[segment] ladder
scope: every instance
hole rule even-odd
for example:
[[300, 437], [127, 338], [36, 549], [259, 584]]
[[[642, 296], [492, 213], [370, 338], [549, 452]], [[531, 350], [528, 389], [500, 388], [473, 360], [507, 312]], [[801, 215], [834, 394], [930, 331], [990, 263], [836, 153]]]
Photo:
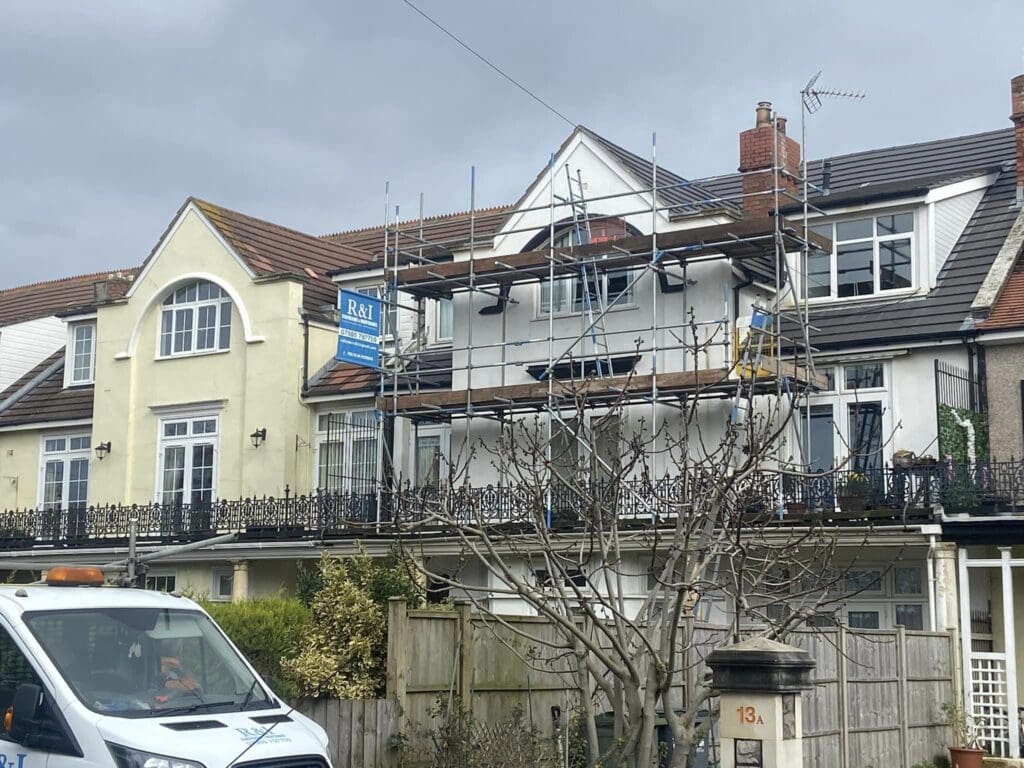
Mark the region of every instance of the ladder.
[[[582, 293], [583, 311], [588, 324], [597, 377], [603, 377], [613, 373], [610, 351], [608, 347], [605, 326], [605, 301], [601, 275], [594, 260], [580, 262], [580, 289]], [[574, 179], [567, 163], [565, 167], [568, 190], [568, 198], [573, 220], [573, 245], [578, 246], [590, 243], [591, 239], [590, 221], [583, 192], [582, 172], [578, 169]]]
[[746, 375], [752, 379], [760, 373], [764, 359], [765, 347], [771, 345], [773, 315], [767, 310], [755, 305], [752, 311], [751, 321], [742, 348], [737, 356], [737, 386], [731, 413], [731, 422], [737, 426], [745, 423], [745, 417], [750, 405], [750, 391], [744, 399], [744, 379]]

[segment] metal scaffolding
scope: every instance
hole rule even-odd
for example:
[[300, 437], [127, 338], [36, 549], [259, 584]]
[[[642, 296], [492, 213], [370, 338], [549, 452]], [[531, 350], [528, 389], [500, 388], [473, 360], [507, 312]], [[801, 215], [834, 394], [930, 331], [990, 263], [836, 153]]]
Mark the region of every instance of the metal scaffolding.
[[[660, 183], [655, 135], [651, 143], [649, 188], [587, 197], [580, 169], [556, 168], [554, 154], [545, 173], [549, 202], [515, 209], [515, 214], [548, 214], [545, 244], [516, 253], [480, 256], [478, 251], [492, 247], [494, 235], [538, 234], [538, 225], [504, 228], [508, 210], [476, 209], [476, 170], [470, 170], [469, 211], [460, 215], [464, 227], [453, 226], [453, 217], [424, 218], [421, 194], [418, 218], [403, 223], [386, 187], [382, 295], [390, 317], [405, 310], [416, 319], [410, 339], [403, 339], [397, 322], [382, 343], [377, 409], [388, 419], [410, 418], [417, 429], [421, 423], [466, 419], [467, 442], [471, 440], [474, 420], [484, 418], [503, 422], [512, 415], [532, 412], [546, 415], [548, 451], [570, 394], [598, 408], [614, 402], [650, 405], [653, 436], [661, 409], [692, 398], [732, 399], [734, 419], [743, 403], [758, 395], [787, 396], [817, 384], [808, 324], [806, 278], [799, 293], [786, 254], [797, 254], [798, 269], [804, 276], [811, 249], [830, 249], [831, 244], [808, 229], [809, 202], [806, 158], [797, 177], [780, 163], [778, 117], [772, 112], [772, 167], [729, 175], [729, 179], [770, 175], [771, 188], [715, 195], [685, 202], [665, 199], [667, 191], [702, 189], [726, 176]], [[697, 264], [725, 260], [748, 279], [773, 291], [768, 305], [756, 307], [744, 339], [732, 319], [739, 309], [723, 290], [722, 316], [666, 322], [659, 317], [660, 293], [680, 292], [687, 311], [688, 270]], [[448, 300], [465, 294], [469, 320], [463, 328], [465, 343], [447, 346], [448, 357], [426, 343], [427, 301]], [[531, 284], [548, 285], [547, 334], [508, 328], [507, 308], [518, 303], [513, 288]], [[583, 300], [578, 333], [556, 332], [554, 301], [557, 280], [576, 277]], [[620, 299], [650, 277], [649, 313], [636, 328], [606, 322]], [[650, 215], [650, 232], [594, 243], [589, 233], [595, 224]], [[508, 384], [509, 350], [528, 346], [548, 350], [539, 359], [518, 363], [535, 374], [533, 382]], [[473, 339], [476, 315], [501, 315], [500, 340]], [[596, 204], [650, 196], [650, 205], [602, 215], [591, 213]], [[618, 362], [611, 349], [616, 339], [642, 337], [626, 360]], [[751, 218], [736, 215], [759, 197], [776, 215]], [[673, 217], [714, 217], [716, 222], [694, 228], [678, 228]], [[608, 273], [627, 271], [620, 292], [613, 299], [607, 290]], [[786, 206], [802, 210], [802, 222], [789, 221], [778, 212]], [[460, 388], [437, 386], [438, 381], [458, 374], [465, 380]], [[568, 182], [565, 196], [555, 194], [555, 179], [563, 169]], [[724, 367], [704, 365], [712, 348], [719, 348]], [[699, 350], [683, 336], [700, 331], [707, 341]], [[631, 372], [643, 355], [650, 360], [650, 374]], [[683, 362], [673, 369], [667, 357], [673, 353]], [[557, 238], [565, 232], [572, 234], [564, 245]]]

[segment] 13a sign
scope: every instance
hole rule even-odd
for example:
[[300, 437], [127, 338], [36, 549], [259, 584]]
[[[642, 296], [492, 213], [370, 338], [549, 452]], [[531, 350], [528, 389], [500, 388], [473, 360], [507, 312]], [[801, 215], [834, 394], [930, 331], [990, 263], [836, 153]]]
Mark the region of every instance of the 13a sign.
[[379, 346], [381, 334], [381, 299], [347, 290], [340, 290], [338, 302], [339, 316], [339, 332], [336, 359], [366, 367], [379, 368]]

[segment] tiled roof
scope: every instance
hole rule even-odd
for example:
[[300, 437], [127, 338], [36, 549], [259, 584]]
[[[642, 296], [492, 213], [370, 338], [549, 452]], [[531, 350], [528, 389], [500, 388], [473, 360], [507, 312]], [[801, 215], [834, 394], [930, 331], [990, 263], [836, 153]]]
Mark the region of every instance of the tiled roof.
[[292, 274], [304, 280], [304, 305], [307, 310], [318, 311], [325, 305], [333, 307], [336, 303], [337, 289], [328, 276], [329, 271], [343, 267], [364, 264], [371, 259], [370, 254], [355, 247], [310, 235], [237, 212], [196, 198], [189, 198], [246, 262], [255, 273], [262, 276], [282, 274]]
[[[305, 393], [307, 397], [330, 395], [340, 395], [360, 392], [373, 393], [380, 387], [379, 373], [375, 370], [331, 359], [311, 378]], [[421, 386], [428, 388], [447, 388], [451, 386], [451, 373], [452, 353], [447, 348], [422, 352], [405, 373], [416, 376]], [[400, 391], [407, 391], [404, 384], [400, 384]], [[389, 383], [388, 390], [392, 390]]]
[[[832, 159], [832, 194], [872, 185], [881, 185], [909, 178], [935, 178], [947, 174], [951, 178], [980, 169], [1002, 168], [994, 184], [989, 187], [938, 275], [935, 289], [925, 296], [812, 307], [810, 313], [811, 343], [824, 350], [881, 343], [895, 343], [955, 336], [971, 328], [971, 305], [1018, 213], [1014, 206], [1016, 179], [1013, 129], [1007, 129], [980, 134], [853, 154]], [[816, 162], [818, 177], [813, 181], [820, 182], [820, 162]]]
[[[736, 203], [724, 200], [716, 200], [717, 194], [700, 183], [688, 180], [658, 165], [657, 170], [657, 180], [660, 196], [665, 204], [672, 206], [671, 217], [676, 218], [722, 210], [733, 215], [740, 215], [740, 210]], [[585, 126], [577, 128], [595, 141], [625, 167], [635, 180], [643, 186], [650, 188], [653, 182], [653, 163], [608, 140]]]
[[[424, 218], [422, 239], [427, 244], [421, 243], [419, 219], [400, 222], [398, 227], [400, 250], [418, 254], [422, 245], [425, 258], [442, 259], [450, 256], [452, 251], [469, 246], [471, 225], [476, 243], [490, 245], [491, 240], [504, 223], [513, 206], [503, 205], [470, 212], [466, 211]], [[371, 253], [376, 263], [381, 262], [384, 249], [384, 226], [379, 226], [321, 236], [323, 240], [352, 247]], [[390, 240], [389, 248], [394, 249], [394, 224], [388, 227]], [[347, 268], [340, 268], [334, 272], [342, 272]]]
[[987, 330], [1016, 328], [1024, 326], [1024, 263], [1018, 261], [1013, 270], [1008, 277], [988, 318], [983, 322], [978, 327]]
[[91, 419], [93, 408], [94, 385], [63, 388], [65, 349], [61, 348], [26, 374], [0, 394], [0, 427], [72, 420]]
[[89, 307], [94, 303], [94, 284], [116, 274], [131, 276], [137, 273], [137, 267], [126, 270], [105, 271], [41, 282], [0, 290], [0, 327]]

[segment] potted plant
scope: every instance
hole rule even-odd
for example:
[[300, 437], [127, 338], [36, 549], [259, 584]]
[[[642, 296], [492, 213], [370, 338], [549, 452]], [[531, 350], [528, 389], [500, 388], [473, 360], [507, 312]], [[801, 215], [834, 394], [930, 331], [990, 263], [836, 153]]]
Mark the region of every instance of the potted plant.
[[942, 706], [942, 711], [953, 734], [953, 741], [956, 746], [949, 746], [949, 750], [952, 768], [982, 768], [983, 762], [986, 752], [980, 745], [982, 733], [982, 721], [966, 712], [962, 706], [956, 703], [947, 703]]
[[866, 475], [852, 471], [837, 483], [836, 490], [837, 500], [840, 508], [845, 511], [861, 511], [867, 508], [871, 489], [870, 481]]

